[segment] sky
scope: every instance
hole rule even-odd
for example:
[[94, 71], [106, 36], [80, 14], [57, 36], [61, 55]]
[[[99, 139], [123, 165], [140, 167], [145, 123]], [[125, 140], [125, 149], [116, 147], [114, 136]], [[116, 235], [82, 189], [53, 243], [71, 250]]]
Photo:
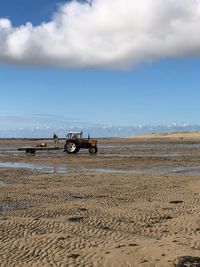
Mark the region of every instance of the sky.
[[127, 126], [168, 124], [177, 123], [200, 124], [200, 109], [199, 105], [200, 93], [199, 87], [200, 81], [200, 27], [200, 5], [197, 0], [166, 0], [165, 4], [160, 0], [141, 0], [140, 4], [135, 0], [98, 0], [88, 3], [75, 1], [23, 0], [0, 0], [0, 130], [46, 126], [64, 127], [92, 125], [95, 127], [101, 125], [116, 125]]

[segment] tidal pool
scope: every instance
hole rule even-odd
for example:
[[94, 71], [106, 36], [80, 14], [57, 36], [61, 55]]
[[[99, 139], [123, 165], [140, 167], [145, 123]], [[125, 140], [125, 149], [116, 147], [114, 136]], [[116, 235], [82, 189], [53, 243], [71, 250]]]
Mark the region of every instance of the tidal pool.
[[0, 186], [3, 186], [7, 184], [5, 182], [0, 180]]
[[13, 208], [6, 204], [2, 203], [0, 203], [0, 211], [8, 211], [13, 209]]
[[112, 173], [133, 174], [140, 174], [144, 173], [146, 174], [151, 173], [149, 174], [158, 173], [166, 173], [164, 174], [171, 173], [179, 173], [195, 175], [200, 175], [200, 166], [182, 167], [166, 167], [144, 168], [124, 169], [120, 169], [98, 168], [73, 168], [61, 166], [53, 166], [34, 164], [27, 163], [11, 162], [0, 162], [0, 168], [4, 167], [5, 168], [30, 169], [29, 170], [42, 172], [53, 173], [69, 173], [76, 172], [81, 173], [85, 172], [106, 173]]

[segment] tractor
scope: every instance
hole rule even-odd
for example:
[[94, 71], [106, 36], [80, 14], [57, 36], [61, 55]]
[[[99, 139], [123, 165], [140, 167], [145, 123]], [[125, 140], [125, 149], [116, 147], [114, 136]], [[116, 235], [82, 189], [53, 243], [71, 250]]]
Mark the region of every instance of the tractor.
[[98, 150], [97, 145], [97, 140], [95, 139], [91, 139], [89, 135], [88, 134], [88, 138], [83, 138], [83, 133], [82, 131], [80, 132], [69, 132], [66, 137], [66, 142], [64, 147], [64, 151], [70, 154], [73, 154], [79, 152], [80, 149], [88, 149], [90, 154], [96, 154]]

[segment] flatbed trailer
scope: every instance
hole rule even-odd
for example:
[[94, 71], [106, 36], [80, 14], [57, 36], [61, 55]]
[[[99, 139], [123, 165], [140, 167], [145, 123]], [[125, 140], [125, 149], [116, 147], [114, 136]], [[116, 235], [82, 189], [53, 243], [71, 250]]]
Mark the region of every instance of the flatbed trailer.
[[24, 152], [33, 154], [37, 151], [49, 151], [60, 150], [64, 148], [58, 147], [22, 147], [17, 149], [19, 150], [17, 151], [26, 151]]

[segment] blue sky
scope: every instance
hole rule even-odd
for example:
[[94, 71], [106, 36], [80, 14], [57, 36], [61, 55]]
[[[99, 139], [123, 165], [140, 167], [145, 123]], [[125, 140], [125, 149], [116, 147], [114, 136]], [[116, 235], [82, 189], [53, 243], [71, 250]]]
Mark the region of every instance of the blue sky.
[[[1, 95], [0, 100], [0, 122], [1, 120], [0, 130], [5, 128], [14, 129], [18, 127], [24, 127], [26, 120], [30, 122], [32, 117], [37, 116], [44, 118], [44, 123], [48, 124], [48, 119], [46, 122], [44, 117], [51, 117], [55, 116], [55, 125], [58, 117], [65, 122], [72, 123], [76, 122], [82, 124], [90, 123], [106, 125], [107, 124], [122, 125], [169, 124], [175, 122], [179, 123], [200, 124], [200, 110], [199, 106], [200, 92], [199, 88], [200, 80], [200, 58], [196, 55], [188, 55], [177, 58], [165, 59], [159, 59], [150, 63], [142, 63], [127, 69], [120, 69], [116, 70], [112, 69], [91, 67], [87, 68], [65, 68], [54, 66], [20, 66], [16, 64], [0, 62], [0, 91]], [[51, 21], [52, 13], [57, 10], [59, 5], [67, 1], [29, 0], [0, 0], [0, 18], [8, 18], [12, 23], [14, 28], [29, 21], [35, 26], [45, 21]], [[21, 123], [23, 118], [25, 123]]]

